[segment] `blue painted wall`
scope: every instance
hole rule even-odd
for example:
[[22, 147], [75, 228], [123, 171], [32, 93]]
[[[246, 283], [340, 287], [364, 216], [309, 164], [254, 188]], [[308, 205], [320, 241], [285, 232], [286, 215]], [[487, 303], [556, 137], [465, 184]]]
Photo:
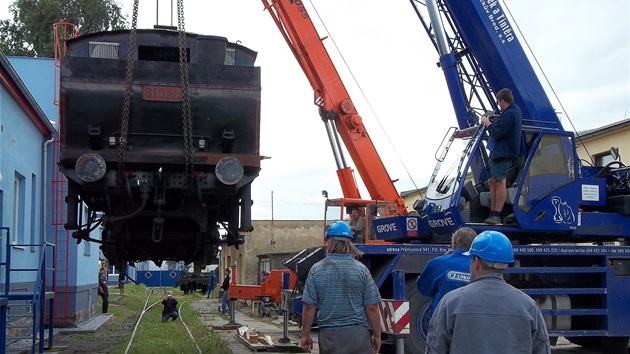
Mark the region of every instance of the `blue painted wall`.
[[[2, 178], [0, 185], [2, 196], [0, 225], [11, 229], [10, 241], [3, 233], [0, 243], [3, 246], [0, 255], [4, 261], [8, 252], [5, 247], [7, 241], [18, 245], [42, 243], [42, 210], [41, 206], [42, 200], [44, 172], [44, 143], [48, 137], [44, 136], [36, 127], [22, 108], [4, 85], [0, 85], [0, 174]], [[31, 268], [36, 267], [39, 256], [39, 250], [28, 246], [15, 246], [10, 248], [12, 259], [12, 268]], [[36, 274], [31, 272], [21, 272], [12, 274], [11, 284], [30, 283], [35, 279]], [[1, 62], [6, 72], [15, 73], [12, 67], [6, 62]], [[6, 281], [3, 276], [0, 280], [4, 285]], [[21, 82], [14, 83], [20, 88]]]
[[177, 280], [185, 266], [182, 262], [172, 263], [174, 262], [164, 262], [161, 267], [157, 267], [154, 263], [150, 261], [136, 263], [135, 275], [136, 275], [135, 279], [138, 284], [144, 284], [148, 287], [172, 287], [177, 286]]
[[[3, 264], [0, 276], [0, 288], [4, 291], [32, 293], [34, 288], [41, 262], [44, 224], [43, 217], [44, 206], [46, 159], [45, 142], [55, 136], [56, 132], [6, 57], [0, 51], [0, 228], [0, 260]], [[12, 309], [12, 315], [26, 314], [23, 300], [11, 299], [9, 305]], [[5, 270], [9, 269], [13, 269], [8, 276]]]
[[58, 118], [58, 111], [57, 106], [53, 104], [54, 96], [54, 59], [46, 58], [10, 57], [7, 58], [16, 71], [32, 95], [46, 115], [52, 122], [57, 122]]
[[[99, 259], [99, 244], [83, 241], [79, 244], [68, 235], [67, 246], [59, 246], [67, 249], [68, 268], [67, 283], [68, 309], [69, 321], [76, 324], [86, 320], [96, 313], [97, 294]], [[53, 59], [39, 58], [9, 57], [9, 61], [32, 96], [50, 121], [54, 122], [58, 121], [58, 109], [54, 102], [55, 68]], [[45, 194], [45, 198], [39, 197], [35, 202], [42, 203], [45, 199], [46, 209], [38, 216], [46, 218], [45, 229], [45, 238], [50, 242], [56, 242], [56, 232], [65, 232], [62, 226], [52, 227], [52, 213], [54, 200], [51, 180], [53, 175], [53, 146], [48, 146], [48, 158], [46, 162], [47, 177]], [[29, 154], [41, 153], [43, 144], [40, 137], [37, 143], [31, 143], [39, 148], [29, 150]], [[12, 203], [12, 195], [6, 189], [3, 198], [5, 203]], [[5, 166], [1, 159], [6, 158], [4, 145], [0, 156], [0, 165]], [[92, 233], [91, 238], [100, 239], [100, 233], [98, 229]], [[32, 156], [24, 160], [24, 153], [20, 151], [20, 159], [31, 162]], [[7, 139], [0, 134], [0, 143], [5, 145]], [[9, 114], [13, 114], [20, 108], [15, 106]], [[35, 135], [28, 138], [35, 139]], [[7, 197], [11, 195], [11, 201]], [[65, 214], [61, 217], [65, 220]], [[0, 110], [0, 115], [4, 114]], [[83, 215], [88, 215], [84, 211]]]

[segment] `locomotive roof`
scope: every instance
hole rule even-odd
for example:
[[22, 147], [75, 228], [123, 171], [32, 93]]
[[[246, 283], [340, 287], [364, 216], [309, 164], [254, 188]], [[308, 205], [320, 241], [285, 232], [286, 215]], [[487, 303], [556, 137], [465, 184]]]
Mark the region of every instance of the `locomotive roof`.
[[[67, 44], [71, 45], [71, 44], [88, 40], [96, 40], [99, 38], [111, 37], [117, 35], [130, 34], [131, 30], [129, 29], [124, 29], [120, 30], [95, 32], [82, 35], [78, 37], [67, 40]], [[208, 39], [227, 41], [231, 46], [235, 46], [240, 49], [256, 54], [257, 52], [240, 44], [233, 42], [229, 42], [227, 38], [222, 36], [207, 35], [203, 35], [191, 32], [186, 32], [186, 37], [197, 40], [210, 40]], [[155, 28], [153, 29], [137, 29], [137, 33], [142, 35], [145, 34], [166, 34], [174, 36], [178, 35], [177, 29], [163, 28]]]

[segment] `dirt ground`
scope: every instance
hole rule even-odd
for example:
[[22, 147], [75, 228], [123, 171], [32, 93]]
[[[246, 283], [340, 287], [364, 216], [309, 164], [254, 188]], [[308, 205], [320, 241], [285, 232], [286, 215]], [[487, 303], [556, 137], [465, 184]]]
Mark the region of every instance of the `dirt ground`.
[[[65, 334], [59, 333], [55, 335], [53, 342], [53, 350], [47, 352], [66, 354], [91, 353], [97, 354], [114, 353], [123, 353], [125, 348], [121, 345], [128, 337], [133, 330], [137, 317], [137, 313], [130, 313], [129, 316], [121, 315], [114, 315], [96, 331], [92, 333], [82, 334], [75, 333], [69, 334]], [[202, 314], [202, 316], [218, 317], [218, 300], [215, 299], [210, 306], [212, 309], [210, 312]], [[110, 312], [115, 306], [122, 310], [122, 306], [116, 305], [116, 297], [110, 303]], [[256, 319], [261, 322], [271, 324], [273, 319], [267, 318], [261, 319]], [[243, 312], [251, 315], [250, 307], [245, 307]], [[225, 319], [219, 318], [219, 323], [225, 323]], [[130, 353], [139, 353], [133, 347]]]
[[82, 334], [56, 334], [53, 341], [53, 348], [52, 352], [56, 352], [65, 354], [76, 353], [92, 353], [96, 354], [115, 353], [121, 352], [121, 344], [124, 340], [133, 330], [136, 318], [122, 318], [117, 316], [113, 316], [96, 331], [92, 333]]

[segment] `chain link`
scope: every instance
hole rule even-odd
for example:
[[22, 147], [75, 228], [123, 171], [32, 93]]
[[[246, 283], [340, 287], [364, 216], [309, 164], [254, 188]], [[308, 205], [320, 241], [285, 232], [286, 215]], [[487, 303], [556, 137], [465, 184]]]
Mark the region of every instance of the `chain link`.
[[177, 0], [178, 22], [179, 55], [180, 63], [180, 71], [182, 95], [182, 103], [183, 125], [185, 165], [184, 193], [189, 195], [193, 193], [193, 179], [194, 162], [193, 149], [192, 126], [191, 109], [190, 105], [189, 84], [188, 57], [186, 49], [186, 35], [184, 25], [184, 11], [183, 0]]
[[132, 26], [130, 31], [129, 46], [128, 52], [125, 85], [125, 89], [123, 105], [123, 110], [120, 134], [118, 163], [117, 184], [119, 188], [123, 188], [124, 184], [124, 174], [125, 166], [124, 166], [126, 155], [128, 130], [129, 122], [131, 99], [133, 91], [133, 76], [135, 53], [135, 49], [139, 0], [134, 0], [133, 9]]

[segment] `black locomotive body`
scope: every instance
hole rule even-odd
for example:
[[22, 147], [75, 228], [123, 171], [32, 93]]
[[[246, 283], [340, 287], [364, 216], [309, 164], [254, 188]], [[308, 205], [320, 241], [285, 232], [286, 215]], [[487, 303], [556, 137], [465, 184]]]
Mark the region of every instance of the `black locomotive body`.
[[[251, 184], [260, 172], [259, 134], [260, 130], [260, 68], [254, 66], [256, 52], [220, 37], [186, 33], [185, 40], [171, 29], [140, 30], [132, 37], [130, 31], [101, 32], [83, 36], [67, 41], [67, 55], [61, 59], [60, 82], [61, 134], [60, 169], [68, 180], [66, 229], [73, 230], [73, 238], [88, 239], [91, 231], [102, 225], [102, 250], [111, 263], [153, 260], [158, 264], [165, 260], [193, 262], [200, 266], [210, 263], [220, 242], [235, 246], [243, 242], [242, 231], [251, 231]], [[127, 61], [131, 43], [134, 61]], [[189, 111], [184, 107], [189, 96]]]

